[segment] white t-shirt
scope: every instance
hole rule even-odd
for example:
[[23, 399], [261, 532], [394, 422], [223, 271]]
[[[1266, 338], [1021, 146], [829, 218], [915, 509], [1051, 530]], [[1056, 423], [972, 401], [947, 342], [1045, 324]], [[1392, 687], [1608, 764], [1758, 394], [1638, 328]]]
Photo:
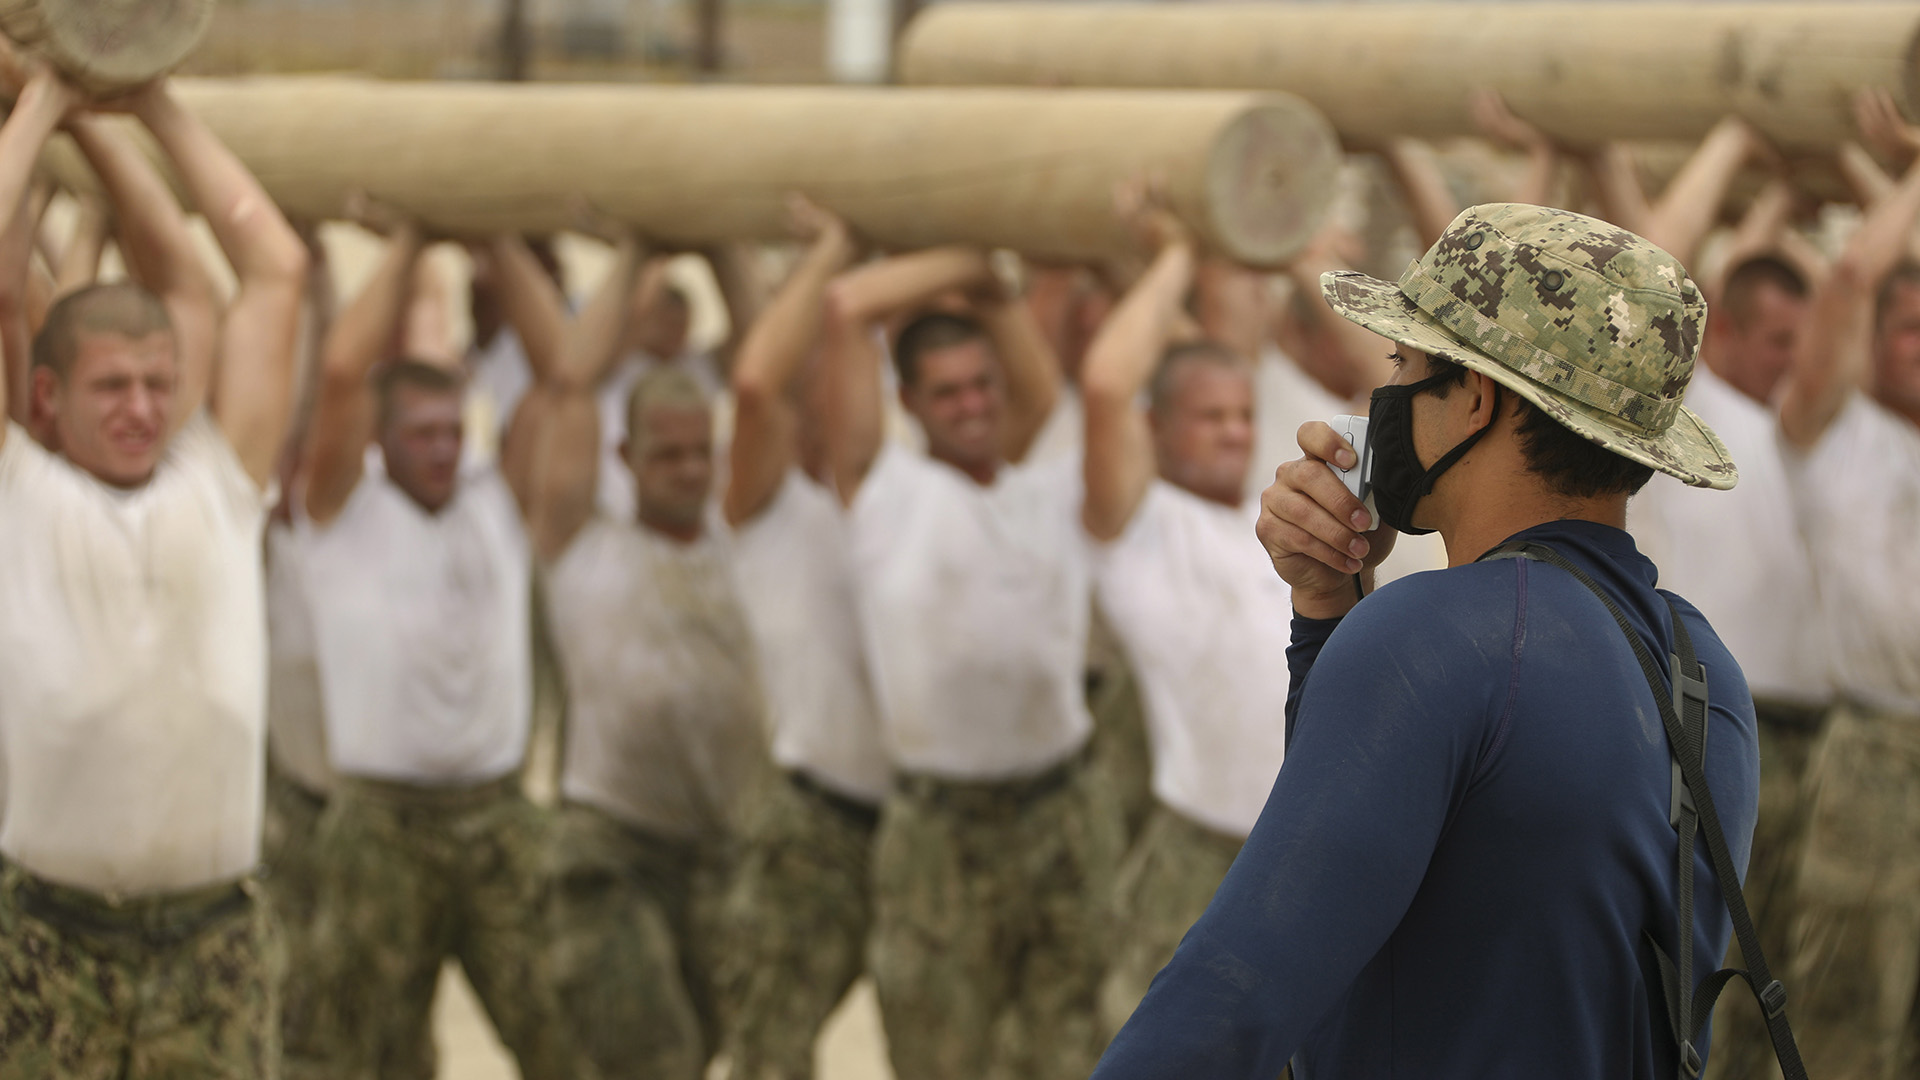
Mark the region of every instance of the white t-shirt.
[[1920, 716], [1920, 428], [1862, 394], [1854, 394], [1814, 449], [1803, 454], [1790, 449], [1783, 455], [1822, 599], [1836, 691], [1870, 705]]
[[1660, 569], [1660, 586], [1688, 599], [1707, 617], [1740, 665], [1755, 696], [1815, 706], [1830, 698], [1827, 649], [1811, 561], [1794, 512], [1773, 412], [1698, 365], [1686, 401], [1725, 442], [1740, 471], [1739, 484], [1728, 492], [1694, 488], [1659, 473], [1629, 505], [1629, 527], [1639, 547]]
[[0, 456], [0, 741], [10, 770], [0, 851], [36, 875], [105, 894], [138, 895], [194, 888], [240, 877], [258, 861], [263, 801], [266, 644], [260, 544], [266, 501], [211, 420], [201, 413], [176, 435], [148, 485], [129, 492], [111, 488], [37, 445], [21, 427], [10, 426]]
[[752, 638], [740, 608], [726, 542], [714, 534], [684, 545], [633, 524], [595, 517], [546, 571], [549, 622], [568, 690], [569, 715], [560, 788], [565, 798], [594, 806], [625, 823], [671, 839], [694, 840], [721, 835], [735, 828], [748, 782], [767, 754]]
[[1097, 600], [1128, 655], [1140, 687], [1153, 757], [1152, 789], [1159, 801], [1213, 830], [1239, 837], [1247, 836], [1264, 806], [1283, 760], [1288, 675], [1285, 660], [1291, 627], [1290, 593], [1254, 533], [1258, 502], [1227, 508], [1161, 480], [1154, 480], [1122, 536], [1095, 550]]
[[741, 599], [757, 647], [771, 724], [773, 761], [784, 768], [799, 770], [841, 794], [876, 803], [886, 796], [891, 779], [861, 644], [846, 518], [834, 495], [797, 468], [790, 471], [773, 499], [759, 515], [736, 529], [733, 548]]
[[267, 698], [267, 741], [269, 758], [277, 769], [309, 792], [324, 795], [332, 790], [336, 779], [327, 757], [323, 700], [312, 615], [307, 598], [303, 550], [289, 525], [271, 521], [266, 528], [266, 595], [268, 638]]
[[1311, 420], [1330, 421], [1333, 416], [1363, 411], [1333, 395], [1275, 346], [1265, 346], [1254, 370], [1256, 423], [1254, 449], [1245, 490], [1255, 497], [1273, 482], [1275, 470], [1282, 463], [1300, 458], [1298, 429]]
[[526, 751], [531, 709], [530, 550], [516, 502], [500, 473], [489, 468], [463, 476], [453, 500], [437, 514], [428, 514], [389, 479], [377, 450], [369, 450], [365, 475], [335, 520], [319, 527], [304, 519], [299, 523], [326, 710], [326, 739], [333, 767], [342, 775], [436, 786], [471, 784], [497, 779], [519, 768]]
[[1089, 615], [1088, 545], [1080, 521], [1082, 468], [1079, 454], [1031, 465], [1006, 467], [985, 487], [950, 466], [890, 444], [884, 447], [852, 506], [852, 534], [863, 632], [889, 756], [903, 770], [962, 780], [1007, 780], [1043, 771], [1078, 751], [1092, 732], [1082, 688]]
[[1061, 457], [1072, 456], [1078, 459], [1084, 448], [1085, 415], [1083, 400], [1076, 387], [1069, 383], [1062, 383], [1054, 407], [1035, 439], [1024, 460], [1028, 464], [1041, 464]]

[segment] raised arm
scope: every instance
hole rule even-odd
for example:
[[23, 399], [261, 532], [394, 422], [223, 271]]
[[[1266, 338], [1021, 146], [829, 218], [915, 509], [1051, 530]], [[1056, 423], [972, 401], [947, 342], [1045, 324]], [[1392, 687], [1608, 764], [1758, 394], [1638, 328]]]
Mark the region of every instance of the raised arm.
[[[66, 117], [76, 100], [74, 92], [48, 68], [42, 67], [34, 71], [22, 89], [9, 116], [0, 127], [0, 210], [12, 223], [4, 256], [9, 264], [2, 272], [12, 275], [12, 263], [19, 263], [23, 288], [26, 264], [31, 254], [35, 223], [29, 220], [23, 224], [32, 185], [33, 171], [46, 141]], [[23, 305], [19, 323], [11, 328], [3, 343], [6, 349], [6, 378], [0, 380], [0, 416], [10, 417], [25, 408], [25, 357], [14, 355], [24, 344], [15, 340], [25, 320]], [[0, 442], [4, 442], [9, 425], [0, 421]], [[31, 331], [27, 332], [24, 346], [30, 348]]]
[[1002, 447], [1003, 456], [1012, 463], [1023, 460], [1058, 402], [1062, 378], [1060, 360], [1035, 315], [1024, 299], [1001, 285], [996, 276], [970, 290], [971, 305], [994, 344], [1007, 386], [1007, 420]]
[[536, 382], [557, 377], [566, 349], [570, 318], [565, 297], [522, 237], [505, 233], [494, 236], [486, 248], [493, 267], [492, 286], [505, 321], [519, 340]]
[[[615, 262], [593, 297], [565, 327], [560, 354], [553, 362], [534, 364], [536, 385], [523, 401], [508, 448], [511, 456], [505, 472], [528, 522], [537, 554], [546, 561], [558, 557], [592, 516], [600, 464], [601, 425], [596, 392], [618, 358], [631, 295], [645, 254], [638, 240], [624, 233], [617, 238]], [[514, 294], [536, 287], [535, 278], [552, 290], [551, 280], [516, 237], [495, 246], [509, 320], [520, 333]]]
[[1113, 311], [1089, 348], [1081, 381], [1086, 414], [1085, 432], [1083, 525], [1094, 540], [1109, 541], [1121, 535], [1138, 508], [1154, 476], [1155, 464], [1149, 424], [1137, 401], [1185, 317], [1184, 302], [1195, 275], [1195, 253], [1191, 235], [1167, 210], [1133, 192], [1122, 196], [1122, 214], [1159, 249], [1154, 260]]
[[212, 398], [213, 413], [248, 473], [262, 485], [270, 477], [291, 416], [298, 326], [307, 268], [307, 253], [298, 236], [251, 173], [204, 124], [175, 101], [163, 81], [145, 89], [134, 98], [133, 111], [150, 130], [175, 167], [193, 203], [199, 207], [237, 277], [237, 288], [219, 330]]
[[1707, 135], [1658, 198], [1641, 234], [1689, 268], [1694, 269], [1702, 242], [1718, 221], [1720, 208], [1733, 179], [1748, 162], [1770, 150], [1764, 139], [1744, 120], [1731, 115], [1718, 123]]
[[[1886, 275], [1907, 255], [1910, 235], [1920, 214], [1920, 159], [1916, 159], [1892, 191], [1871, 208], [1824, 279], [1815, 286], [1808, 321], [1800, 336], [1792, 369], [1787, 373], [1780, 403], [1780, 428], [1792, 443], [1806, 449], [1816, 444], [1852, 394], [1864, 385], [1870, 371], [1875, 297]], [[1889, 100], [1879, 99], [1873, 107], [1894, 108]], [[1920, 130], [1910, 129], [1916, 141], [1920, 145]]]
[[392, 225], [385, 255], [362, 290], [338, 312], [322, 345], [313, 414], [301, 472], [304, 507], [309, 519], [324, 524], [339, 514], [363, 476], [365, 450], [375, 435], [377, 402], [368, 378], [376, 366], [390, 356], [404, 317], [413, 269], [425, 242], [417, 225], [409, 220]]
[[112, 219], [107, 207], [99, 199], [81, 196], [71, 236], [62, 251], [54, 281], [55, 295], [63, 295], [87, 287], [97, 280], [101, 262], [112, 227]]
[[[1512, 112], [1498, 91], [1483, 89], [1470, 94], [1469, 108], [1477, 127], [1491, 140], [1526, 155], [1527, 165], [1519, 187], [1513, 195], [1514, 201], [1548, 206], [1552, 198], [1560, 162], [1559, 148], [1544, 132]], [[1452, 221], [1450, 217], [1439, 225], [1442, 230]], [[1431, 244], [1438, 236], [1437, 232], [1427, 243]]]
[[212, 382], [218, 345], [221, 304], [216, 282], [198, 251], [177, 198], [140, 148], [102, 116], [76, 115], [69, 126], [75, 140], [99, 178], [118, 219], [119, 242], [130, 276], [162, 300], [174, 329], [178, 377], [169, 431], [176, 430], [206, 403]]
[[1337, 370], [1315, 372], [1329, 391], [1345, 400], [1359, 398], [1391, 379], [1392, 367], [1387, 344], [1368, 330], [1338, 315], [1329, 307], [1319, 284], [1322, 273], [1352, 269], [1350, 262], [1339, 250], [1343, 235], [1330, 225], [1286, 268], [1302, 307], [1317, 330], [1333, 342], [1340, 362]]
[[1178, 314], [1182, 324], [1173, 336], [1184, 339], [1201, 336], [1228, 349], [1251, 365], [1257, 364], [1271, 332], [1273, 315], [1267, 275], [1221, 258], [1201, 259], [1194, 274], [1194, 305], [1196, 319], [1187, 319], [1184, 309]]
[[1383, 149], [1383, 155], [1409, 207], [1422, 250], [1435, 243], [1462, 208], [1446, 183], [1432, 147], [1423, 141], [1407, 137], [1389, 139]]
[[1636, 156], [1628, 146], [1618, 142], [1606, 144], [1582, 159], [1582, 168], [1600, 217], [1624, 229], [1644, 235], [1654, 211], [1645, 193]]
[[746, 336], [768, 301], [765, 284], [756, 266], [756, 250], [748, 244], [735, 242], [717, 245], [701, 253], [713, 274], [728, 320], [728, 332], [715, 351], [714, 359], [720, 370], [730, 378]]
[[798, 416], [790, 391], [808, 356], [820, 346], [826, 290], [833, 277], [850, 265], [856, 248], [844, 221], [797, 195], [788, 201], [796, 230], [811, 241], [805, 253], [747, 331], [736, 354], [731, 373], [735, 412], [727, 488], [722, 503], [728, 524], [738, 526], [759, 514], [773, 497], [795, 458]]
[[953, 246], [914, 252], [871, 263], [838, 276], [829, 288], [829, 299], [839, 318], [875, 324], [924, 305], [946, 292], [972, 289], [995, 280], [993, 269], [986, 253], [976, 248]]
[[925, 304], [946, 291], [970, 289], [992, 278], [993, 271], [984, 253], [972, 248], [945, 247], [894, 257], [841, 274], [828, 285], [822, 376], [828, 384], [821, 400], [831, 476], [842, 501], [850, 505], [881, 447], [885, 429], [880, 350], [874, 338], [883, 320]]

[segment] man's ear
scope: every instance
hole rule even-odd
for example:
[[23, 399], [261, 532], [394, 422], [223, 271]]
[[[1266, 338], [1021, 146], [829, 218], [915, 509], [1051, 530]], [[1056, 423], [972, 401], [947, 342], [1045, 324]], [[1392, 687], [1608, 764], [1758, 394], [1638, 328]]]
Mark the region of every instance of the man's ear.
[[1491, 425], [1497, 420], [1499, 412], [1509, 407], [1508, 403], [1518, 396], [1505, 391], [1496, 380], [1479, 372], [1468, 369], [1469, 387], [1473, 391], [1472, 410], [1468, 427], [1473, 431], [1478, 431]]
[[31, 380], [30, 389], [32, 410], [39, 415], [50, 418], [54, 411], [54, 399], [59, 389], [59, 379], [51, 369], [45, 366], [34, 366], [31, 371]]

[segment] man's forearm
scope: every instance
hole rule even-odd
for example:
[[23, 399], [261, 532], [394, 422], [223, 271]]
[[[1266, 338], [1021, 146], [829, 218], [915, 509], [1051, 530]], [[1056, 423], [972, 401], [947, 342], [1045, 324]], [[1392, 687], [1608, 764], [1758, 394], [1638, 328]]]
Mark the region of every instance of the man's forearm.
[[110, 202], [119, 211], [119, 233], [124, 255], [137, 280], [161, 297], [190, 297], [210, 305], [215, 303], [215, 284], [197, 255], [185, 216], [174, 195], [142, 153], [125, 136], [112, 130], [106, 119], [80, 115], [70, 125], [75, 140], [100, 179]]
[[224, 253], [234, 268], [242, 290], [257, 282], [285, 280], [297, 287], [304, 281], [306, 251], [298, 236], [254, 176], [202, 122], [179, 104], [162, 84], [142, 95], [136, 111], [175, 166], [195, 204], [199, 206]]
[[565, 359], [569, 378], [586, 387], [598, 387], [606, 378], [620, 355], [620, 348], [629, 313], [630, 298], [646, 255], [646, 247], [629, 235], [616, 244], [614, 263], [601, 287], [575, 318], [569, 334]]

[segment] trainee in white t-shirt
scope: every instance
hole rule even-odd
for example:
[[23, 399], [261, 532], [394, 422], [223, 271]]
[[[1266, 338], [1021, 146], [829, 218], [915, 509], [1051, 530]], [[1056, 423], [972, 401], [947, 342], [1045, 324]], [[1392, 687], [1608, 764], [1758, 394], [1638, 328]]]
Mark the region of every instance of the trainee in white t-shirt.
[[767, 701], [774, 762], [783, 768], [797, 770], [841, 794], [877, 804], [890, 785], [890, 767], [886, 759], [861, 642], [846, 517], [835, 496], [798, 468], [791, 470], [764, 511], [735, 530], [733, 550], [741, 602], [754, 635]]
[[500, 473], [489, 468], [463, 476], [453, 499], [437, 513], [428, 513], [389, 480], [377, 450], [370, 450], [364, 476], [336, 518], [321, 526], [302, 520], [299, 527], [326, 711], [326, 740], [333, 768], [341, 775], [434, 786], [473, 784], [500, 778], [520, 767], [528, 740], [531, 706], [530, 549], [515, 500]]
[[888, 443], [881, 451], [851, 508], [856, 581], [869, 667], [881, 713], [883, 739], [896, 768], [953, 779], [1002, 781], [1041, 772], [1079, 751], [1092, 731], [1082, 686], [1089, 613], [1088, 545], [1080, 522], [1082, 465], [1079, 454], [1003, 469], [984, 487], [951, 466]]
[[336, 780], [326, 754], [325, 717], [312, 616], [307, 599], [302, 550], [291, 526], [274, 520], [266, 528], [266, 600], [268, 633], [267, 738], [269, 760], [281, 773], [312, 794], [330, 793]]
[[266, 501], [211, 420], [201, 413], [176, 435], [148, 485], [132, 490], [113, 489], [36, 444], [22, 428], [12, 425], [0, 449], [0, 737], [9, 778], [0, 847], [8, 859], [44, 878], [101, 893], [132, 896], [200, 887], [241, 877], [257, 862], [263, 804], [265, 631], [261, 547]]
[[632, 523], [598, 517], [592, 519], [546, 572], [548, 618], [568, 690], [568, 726], [560, 786], [565, 798], [592, 806], [627, 824], [668, 838], [693, 841], [724, 834], [738, 826], [742, 798], [767, 752], [752, 637], [739, 605], [727, 543], [713, 531], [693, 543], [677, 542]]
[[1836, 692], [1866, 704], [1920, 716], [1920, 427], [1856, 392], [1815, 447], [1803, 454], [1788, 448], [1784, 456], [1821, 595]]
[[1728, 492], [1694, 488], [1660, 473], [1629, 503], [1629, 527], [1638, 545], [1659, 567], [1659, 586], [1686, 598], [1705, 614], [1740, 665], [1755, 696], [1816, 707], [1830, 698], [1828, 647], [1810, 557], [1797, 520], [1781, 454], [1777, 419], [1770, 409], [1746, 396], [1703, 366], [1697, 367], [1685, 399], [1727, 445], [1740, 471], [1739, 484]]
[[1290, 593], [1253, 531], [1260, 509], [1256, 500], [1235, 508], [1208, 501], [1165, 481], [1154, 480], [1125, 531], [1095, 554], [1097, 599], [1125, 649], [1140, 686], [1152, 754], [1152, 791], [1170, 808], [1215, 831], [1244, 839], [1261, 813], [1283, 760], [1288, 675], [1285, 660], [1291, 625]]

